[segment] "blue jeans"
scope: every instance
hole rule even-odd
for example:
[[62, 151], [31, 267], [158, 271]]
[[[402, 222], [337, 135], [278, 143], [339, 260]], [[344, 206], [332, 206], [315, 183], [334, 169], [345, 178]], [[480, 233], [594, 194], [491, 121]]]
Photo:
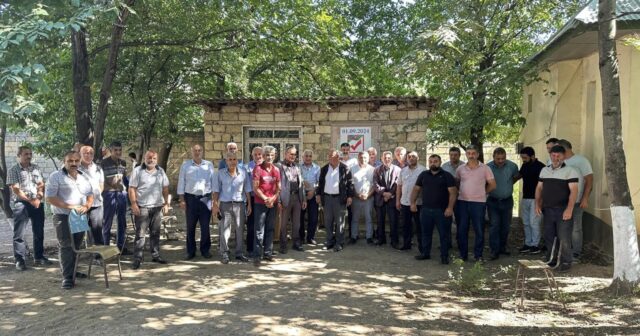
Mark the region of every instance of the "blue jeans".
[[272, 253], [275, 221], [276, 207], [268, 208], [263, 204], [256, 203], [254, 206], [255, 215], [254, 213], [255, 242], [252, 254], [252, 257], [257, 258], [261, 256], [261, 252], [265, 256], [270, 256]]
[[512, 218], [514, 201], [512, 197], [500, 200], [489, 196], [486, 203], [489, 214], [490, 223], [489, 232], [489, 241], [491, 253], [495, 255], [505, 252]]
[[484, 221], [485, 207], [486, 203], [482, 202], [474, 202], [459, 200], [457, 202], [459, 217], [457, 224], [457, 240], [461, 259], [467, 260], [468, 256], [468, 238], [470, 223], [473, 228], [475, 236], [473, 253], [475, 258], [481, 258], [482, 256], [484, 244]]
[[522, 199], [521, 204], [522, 216], [521, 214], [524, 227], [524, 232], [525, 238], [524, 245], [529, 246], [538, 246], [540, 242], [541, 230], [541, 221], [542, 217], [536, 214], [535, 209], [535, 199]]
[[[301, 241], [305, 241], [315, 240], [315, 235], [317, 230], [318, 218], [318, 205], [314, 195], [311, 199], [307, 199], [307, 208], [301, 211], [300, 232], [300, 237]], [[308, 221], [305, 234], [305, 217], [307, 217]]]
[[195, 255], [196, 251], [196, 241], [195, 237], [196, 227], [199, 221], [200, 227], [200, 249], [201, 255], [205, 255], [209, 253], [211, 245], [210, 229], [211, 211], [211, 199], [208, 195], [205, 197], [201, 197], [185, 193], [184, 197], [186, 205], [186, 223], [187, 221], [186, 243], [187, 255], [190, 256]]
[[378, 241], [382, 243], [386, 243], [385, 223], [387, 212], [390, 220], [390, 239], [392, 244], [398, 244], [399, 240], [398, 233], [398, 222], [399, 212], [396, 208], [395, 203], [395, 199], [391, 199], [386, 202], [380, 207], [376, 207], [377, 217], [377, 235]]
[[14, 214], [13, 221], [13, 247], [15, 260], [24, 262], [27, 251], [27, 245], [24, 239], [24, 231], [30, 219], [31, 219], [31, 223], [33, 238], [34, 257], [36, 260], [44, 258], [44, 247], [43, 249], [44, 235], [44, 203], [40, 204], [39, 208], [36, 208], [28, 202], [20, 201], [16, 201], [13, 205], [12, 209]]
[[448, 257], [449, 253], [448, 252], [450, 244], [451, 234], [451, 227], [444, 215], [444, 209], [428, 208], [423, 206], [420, 211], [421, 241], [422, 241], [420, 251], [421, 256], [430, 256], [432, 245], [433, 228], [437, 227], [439, 235], [440, 245], [440, 253], [441, 257]]
[[421, 231], [421, 223], [420, 219], [421, 213], [421, 205], [418, 205], [418, 211], [414, 213], [410, 211], [410, 206], [401, 205], [403, 222], [403, 247], [410, 248], [412, 244], [413, 228], [415, 224], [416, 230], [417, 242], [419, 250], [422, 254], [422, 247], [423, 247]]
[[103, 236], [103, 241], [105, 245], [110, 245], [111, 232], [112, 222], [115, 214], [117, 220], [117, 234], [116, 243], [118, 248], [121, 249], [124, 247], [126, 236], [126, 220], [127, 198], [127, 193], [123, 191], [103, 191], [103, 211], [104, 211], [102, 232]]

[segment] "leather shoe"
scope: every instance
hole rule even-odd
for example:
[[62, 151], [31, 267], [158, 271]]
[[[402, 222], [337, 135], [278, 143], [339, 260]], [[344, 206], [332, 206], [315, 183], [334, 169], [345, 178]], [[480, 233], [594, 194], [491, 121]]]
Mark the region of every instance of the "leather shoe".
[[445, 265], [450, 263], [449, 258], [448, 256], [445, 256], [441, 257], [441, 264], [445, 264]]
[[418, 255], [414, 257], [417, 260], [426, 260], [431, 259], [431, 257], [427, 255]]
[[356, 244], [357, 240], [353, 238], [349, 238], [349, 240], [347, 242], [348, 245], [351, 245]]
[[83, 279], [88, 277], [87, 274], [80, 272], [76, 272], [76, 278]]
[[188, 254], [185, 258], [185, 260], [191, 260], [195, 258], [195, 254]]
[[54, 264], [46, 257], [41, 257], [43, 258], [37, 259], [36, 258], [34, 263], [37, 265], [44, 265], [46, 266]]
[[236, 256], [235, 259], [242, 262], [248, 262], [249, 260], [250, 259], [244, 256]]
[[263, 260], [270, 261], [268, 262], [273, 262], [274, 260], [274, 258], [270, 255], [265, 255], [264, 257], [263, 255]]
[[336, 252], [339, 252], [343, 250], [343, 246], [341, 244], [337, 244], [334, 248], [335, 253]]
[[132, 269], [135, 270], [139, 269], [141, 265], [141, 260], [139, 259], [135, 259], [137, 260], [134, 260], [132, 265]]
[[366, 243], [370, 245], [374, 244], [374, 242], [372, 238], [367, 238], [366, 241]]
[[403, 246], [399, 249], [402, 250], [411, 250], [411, 246], [405, 246], [407, 245]]
[[229, 261], [229, 256], [226, 254], [225, 253], [222, 257], [222, 264], [228, 264], [230, 260]]
[[160, 257], [156, 257], [152, 259], [152, 261], [160, 264], [167, 264], [168, 262], [162, 258]]
[[499, 259], [499, 254], [491, 254], [489, 259], [492, 261], [495, 260]]
[[323, 250], [329, 250], [333, 248], [334, 248], [335, 244], [327, 244], [329, 245], [325, 245], [323, 248]]
[[511, 254], [510, 252], [505, 250], [506, 251], [501, 251], [499, 254], [507, 256], [510, 256]]
[[203, 252], [202, 257], [203, 257], [207, 259], [208, 259], [212, 258], [212, 254], [208, 252], [204, 253]]
[[287, 254], [287, 249], [285, 248], [281, 248], [280, 250], [279, 248], [279, 253], [282, 254]]
[[316, 240], [312, 239], [308, 239], [306, 242], [308, 243], [306, 244], [315, 245], [317, 244]]
[[386, 243], [386, 241], [377, 241], [375, 244], [375, 245], [380, 246], [385, 245]]
[[394, 249], [400, 250], [400, 248], [398, 244], [396, 243], [391, 243], [391, 247]]
[[20, 271], [25, 271], [27, 269], [26, 265], [24, 261], [20, 261], [16, 262], [16, 269]]
[[304, 248], [300, 245], [294, 245], [293, 248], [294, 250], [302, 252], [304, 251]]
[[62, 283], [61, 288], [64, 289], [68, 290], [73, 288], [74, 287], [73, 280], [70, 279], [66, 279], [62, 281]]
[[257, 267], [259, 267], [261, 265], [261, 261], [260, 258], [254, 258], [253, 261], [253, 265]]

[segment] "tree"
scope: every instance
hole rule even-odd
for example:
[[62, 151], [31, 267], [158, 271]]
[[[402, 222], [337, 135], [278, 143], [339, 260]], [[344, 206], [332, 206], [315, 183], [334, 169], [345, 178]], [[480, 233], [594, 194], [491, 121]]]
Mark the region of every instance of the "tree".
[[608, 184], [608, 190], [611, 200], [610, 206], [613, 226], [614, 250], [614, 278], [610, 288], [617, 294], [629, 294], [640, 282], [640, 255], [638, 247], [636, 224], [631, 195], [627, 179], [626, 162], [622, 133], [622, 126], [620, 92], [616, 39], [616, 0], [599, 0], [598, 14], [599, 38], [599, 60], [602, 96], [604, 148], [609, 158], [605, 163], [605, 173]]

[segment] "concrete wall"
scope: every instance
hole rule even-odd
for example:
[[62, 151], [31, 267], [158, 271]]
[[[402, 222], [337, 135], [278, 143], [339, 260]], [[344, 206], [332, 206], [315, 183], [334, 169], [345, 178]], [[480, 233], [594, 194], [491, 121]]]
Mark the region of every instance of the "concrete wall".
[[[594, 172], [594, 185], [585, 219], [585, 238], [608, 250], [612, 250], [610, 204], [604, 167], [606, 157], [603, 141], [601, 86], [597, 52], [581, 59], [560, 62], [549, 65], [548, 69], [539, 73], [542, 80], [525, 87], [522, 110], [527, 122], [520, 138], [524, 145], [534, 147], [543, 162], [548, 158], [545, 147], [545, 141], [550, 137], [564, 138], [571, 141], [575, 152], [584, 155], [591, 161]], [[618, 54], [621, 91], [623, 135], [627, 162], [627, 173], [636, 216], [636, 223], [640, 225], [640, 175], [635, 173], [637, 167], [640, 162], [640, 135], [638, 131], [640, 124], [640, 51], [628, 46], [618, 43]], [[531, 104], [532, 110], [528, 111]]]

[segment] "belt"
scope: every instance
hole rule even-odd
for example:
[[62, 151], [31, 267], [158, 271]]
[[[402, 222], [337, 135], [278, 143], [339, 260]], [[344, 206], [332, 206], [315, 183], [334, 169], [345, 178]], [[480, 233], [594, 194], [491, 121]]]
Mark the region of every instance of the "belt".
[[200, 195], [196, 195], [188, 193], [185, 193], [186, 197], [187, 195], [189, 196], [197, 199], [208, 198], [210, 197], [210, 194]]
[[498, 201], [503, 201], [507, 200], [512, 199], [512, 196], [511, 196], [504, 198], [497, 198], [492, 196], [488, 196], [488, 199], [490, 199]]
[[339, 194], [332, 194], [324, 193], [325, 196], [333, 197], [337, 197], [341, 195]]
[[219, 203], [224, 203], [239, 204], [243, 204], [246, 202], [242, 201], [222, 201]]

